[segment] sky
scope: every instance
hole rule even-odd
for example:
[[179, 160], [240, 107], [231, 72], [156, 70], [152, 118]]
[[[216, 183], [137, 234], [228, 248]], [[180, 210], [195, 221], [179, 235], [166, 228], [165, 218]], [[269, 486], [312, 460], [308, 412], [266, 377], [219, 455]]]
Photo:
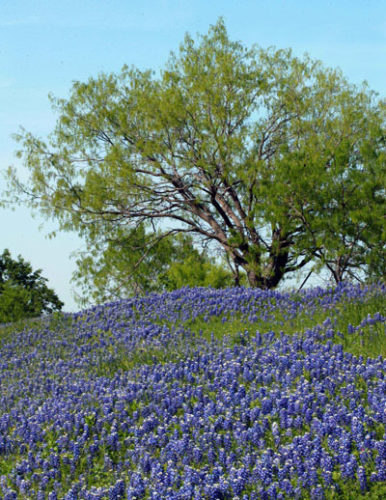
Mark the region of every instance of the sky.
[[[102, 72], [119, 72], [124, 64], [142, 69], [158, 70], [163, 67], [171, 51], [176, 51], [186, 32], [196, 37], [197, 33], [204, 34], [222, 16], [231, 39], [238, 40], [247, 46], [257, 44], [262, 47], [292, 48], [295, 55], [302, 56], [306, 51], [313, 59], [319, 59], [328, 67], [340, 67], [350, 83], [361, 84], [365, 79], [371, 88], [384, 97], [386, 88], [386, 0], [126, 0], [0, 0], [0, 200], [7, 185], [3, 173], [11, 164], [17, 168], [21, 176], [25, 175], [22, 164], [15, 156], [17, 145], [12, 136], [21, 126], [30, 132], [43, 138], [53, 130], [57, 117], [50, 106], [48, 95], [67, 98], [74, 81], [83, 81]], [[0, 252], [7, 247], [14, 258], [19, 255], [31, 263], [33, 269], [41, 269], [43, 275], [65, 305], [64, 310], [69, 312], [79, 310], [74, 300], [75, 287], [70, 281], [75, 268], [75, 254], [85, 243], [74, 233], [58, 233], [55, 239], [48, 239], [47, 234], [58, 226], [54, 221], [46, 220], [37, 214], [33, 218], [29, 208], [21, 206], [13, 210], [0, 208], [1, 239]]]

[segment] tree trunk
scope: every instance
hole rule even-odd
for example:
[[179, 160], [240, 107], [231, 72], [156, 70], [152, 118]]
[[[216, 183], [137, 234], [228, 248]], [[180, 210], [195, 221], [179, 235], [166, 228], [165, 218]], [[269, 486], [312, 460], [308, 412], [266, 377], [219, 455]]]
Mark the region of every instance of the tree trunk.
[[236, 287], [240, 287], [240, 278], [239, 267], [237, 264], [235, 269], [234, 276], [234, 286]]
[[249, 283], [250, 284], [252, 288], [262, 288], [260, 285], [261, 278], [259, 278], [255, 272], [251, 270], [247, 270], [247, 276]]
[[338, 284], [343, 281], [343, 277], [345, 273], [346, 269], [346, 267], [342, 262], [342, 257], [338, 257], [332, 264], [333, 265], [327, 265], [328, 269], [329, 269], [336, 283], [337, 284]]
[[276, 287], [282, 279], [285, 273], [287, 266], [289, 258], [289, 252], [288, 248], [281, 249], [281, 250], [278, 254], [271, 257], [270, 272], [266, 280], [267, 283], [266, 286], [267, 289], [271, 289]]
[[250, 286], [254, 288], [269, 289], [273, 289], [279, 284], [283, 277], [285, 273], [286, 267], [288, 263], [289, 257], [289, 253], [287, 249], [283, 249], [276, 255], [272, 256], [269, 263], [264, 271], [260, 274], [258, 274], [254, 271], [250, 269], [246, 269], [248, 279]]

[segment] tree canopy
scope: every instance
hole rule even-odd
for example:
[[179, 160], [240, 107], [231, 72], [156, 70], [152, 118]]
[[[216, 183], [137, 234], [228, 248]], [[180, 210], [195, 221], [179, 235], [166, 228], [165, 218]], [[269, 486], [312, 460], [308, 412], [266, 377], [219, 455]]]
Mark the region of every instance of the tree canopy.
[[196, 40], [187, 34], [177, 54], [172, 52], [164, 70], [158, 74], [125, 66], [119, 74], [101, 74], [84, 82], [74, 83], [69, 99], [50, 98], [59, 116], [55, 129], [46, 142], [23, 130], [17, 137], [21, 147], [19, 153], [31, 175], [29, 182], [23, 186], [14, 170], [9, 171], [13, 196], [58, 221], [60, 230], [75, 230], [86, 239], [88, 247], [104, 251], [119, 243], [120, 233], [142, 225], [160, 240], [171, 233], [191, 234], [202, 245], [209, 243], [223, 252], [234, 269], [244, 269], [251, 287], [274, 288], [288, 274], [316, 262], [330, 270], [336, 281], [366, 270], [374, 256], [385, 254], [385, 103], [364, 84], [360, 87], [349, 84], [339, 70], [326, 68], [306, 55], [299, 59], [289, 50], [250, 48], [229, 39], [222, 19]]
[[9, 249], [5, 249], [0, 257], [0, 323], [5, 323], [15, 321], [20, 319], [40, 316], [43, 313], [50, 313], [61, 310], [64, 304], [59, 299], [53, 290], [46, 286], [47, 279], [41, 276], [41, 269], [33, 271], [31, 265], [19, 255], [17, 260], [12, 259]]

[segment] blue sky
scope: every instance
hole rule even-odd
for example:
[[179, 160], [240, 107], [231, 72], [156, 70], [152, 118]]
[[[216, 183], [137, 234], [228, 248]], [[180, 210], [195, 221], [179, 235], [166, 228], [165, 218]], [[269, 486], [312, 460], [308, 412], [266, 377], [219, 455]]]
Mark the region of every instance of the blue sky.
[[[56, 119], [49, 105], [48, 94], [52, 93], [58, 97], [67, 97], [73, 81], [82, 81], [101, 72], [118, 72], [124, 64], [153, 69], [162, 68], [171, 50], [176, 50], [187, 31], [191, 34], [204, 33], [222, 15], [231, 38], [238, 40], [249, 46], [255, 43], [263, 47], [292, 48], [296, 56], [308, 52], [312, 58], [321, 59], [326, 66], [340, 67], [350, 82], [359, 84], [366, 79], [371, 88], [385, 97], [386, 83], [386, 0], [141, 0], [0, 0], [0, 170], [4, 171], [10, 164], [22, 168], [14, 153], [16, 145], [11, 136], [21, 126], [33, 133], [43, 137], [51, 131]], [[55, 222], [43, 220], [40, 216], [32, 217], [28, 208], [20, 207], [13, 211], [0, 208], [0, 220], [2, 231], [0, 252], [7, 247], [14, 256], [20, 254], [36, 268], [40, 268], [65, 305], [67, 311], [78, 310], [73, 298], [73, 285], [69, 282], [76, 265], [70, 254], [83, 246], [83, 242], [74, 233], [61, 233], [54, 239], [48, 239], [45, 235], [56, 227]], [[0, 176], [0, 193], [5, 187], [4, 178]]]

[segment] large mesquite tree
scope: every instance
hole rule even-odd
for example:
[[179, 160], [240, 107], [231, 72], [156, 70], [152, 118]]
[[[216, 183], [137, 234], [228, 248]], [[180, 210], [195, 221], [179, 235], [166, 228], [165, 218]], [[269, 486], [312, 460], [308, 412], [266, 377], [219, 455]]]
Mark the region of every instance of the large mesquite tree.
[[[16, 192], [33, 207], [58, 220], [60, 229], [78, 231], [91, 247], [109, 238], [110, 245], [117, 229], [145, 225], [164, 229], [166, 235], [171, 231], [190, 233], [203, 244], [209, 242], [223, 251], [234, 268], [245, 270], [251, 287], [274, 288], [286, 274], [297, 270], [316, 259], [334, 270], [338, 265], [337, 280], [343, 279], [344, 271], [366, 265], [367, 252], [379, 231], [384, 209], [384, 106], [366, 86], [358, 88], [349, 84], [338, 70], [327, 69], [309, 57], [297, 58], [288, 50], [249, 48], [230, 40], [223, 22], [219, 22], [196, 41], [187, 35], [177, 55], [172, 53], [164, 70], [158, 76], [154, 72], [124, 67], [120, 74], [102, 74], [84, 83], [75, 83], [69, 100], [52, 99], [60, 117], [47, 143], [24, 131], [19, 134], [20, 152], [31, 175], [30, 182], [23, 186], [12, 169], [10, 175]], [[348, 258], [340, 265], [343, 253]]]

